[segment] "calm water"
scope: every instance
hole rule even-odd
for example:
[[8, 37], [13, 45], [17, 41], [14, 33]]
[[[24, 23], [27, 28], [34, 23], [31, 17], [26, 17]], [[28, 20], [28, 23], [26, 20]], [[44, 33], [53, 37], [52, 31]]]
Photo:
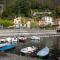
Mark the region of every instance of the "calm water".
[[60, 45], [59, 46], [60, 42], [60, 37], [47, 37], [49, 38], [43, 37], [45, 38], [41, 38], [39, 43], [32, 43], [30, 39], [29, 42], [30, 43], [19, 43], [15, 46], [17, 47], [6, 51], [4, 51], [8, 53], [19, 54], [20, 50], [20, 49], [25, 47], [35, 45], [33, 46], [39, 47], [37, 46], [41, 47], [48, 46], [50, 49], [49, 58], [48, 56], [47, 60], [51, 59], [50, 60], [54, 59], [58, 59], [56, 58], [60, 56], [60, 49], [59, 51]]

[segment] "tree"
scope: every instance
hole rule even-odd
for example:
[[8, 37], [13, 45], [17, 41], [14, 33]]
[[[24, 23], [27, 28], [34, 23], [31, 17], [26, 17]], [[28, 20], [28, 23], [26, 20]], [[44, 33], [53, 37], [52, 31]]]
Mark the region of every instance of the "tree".
[[17, 2], [18, 12], [20, 14], [23, 16], [29, 16], [30, 15], [31, 7], [30, 9], [31, 5], [29, 0], [21, 0]]
[[58, 16], [60, 16], [60, 5], [59, 5], [55, 8], [56, 14]]

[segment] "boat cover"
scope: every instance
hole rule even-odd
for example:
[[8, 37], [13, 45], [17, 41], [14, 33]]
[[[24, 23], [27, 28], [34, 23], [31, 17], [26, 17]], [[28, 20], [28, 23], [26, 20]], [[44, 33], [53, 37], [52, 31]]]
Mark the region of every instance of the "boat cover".
[[49, 54], [49, 49], [50, 48], [46, 47], [44, 48], [37, 53], [38, 56], [45, 56]]

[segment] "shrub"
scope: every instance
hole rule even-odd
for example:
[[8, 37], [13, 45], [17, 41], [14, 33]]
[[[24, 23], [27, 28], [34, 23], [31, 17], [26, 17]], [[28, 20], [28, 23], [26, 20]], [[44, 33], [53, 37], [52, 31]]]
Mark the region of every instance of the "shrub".
[[12, 26], [13, 24], [12, 20], [2, 19], [0, 19], [0, 25], [3, 25], [5, 27]]

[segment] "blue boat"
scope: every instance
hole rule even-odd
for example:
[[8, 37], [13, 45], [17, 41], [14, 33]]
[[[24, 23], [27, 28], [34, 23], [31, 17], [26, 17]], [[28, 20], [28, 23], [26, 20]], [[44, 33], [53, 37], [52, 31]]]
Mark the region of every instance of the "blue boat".
[[42, 58], [44, 58], [48, 56], [49, 52], [49, 48], [47, 47], [44, 48], [37, 53], [37, 57]]
[[5, 51], [11, 49], [15, 47], [15, 45], [9, 44], [11, 45], [7, 45], [5, 46], [0, 48], [0, 51]]

